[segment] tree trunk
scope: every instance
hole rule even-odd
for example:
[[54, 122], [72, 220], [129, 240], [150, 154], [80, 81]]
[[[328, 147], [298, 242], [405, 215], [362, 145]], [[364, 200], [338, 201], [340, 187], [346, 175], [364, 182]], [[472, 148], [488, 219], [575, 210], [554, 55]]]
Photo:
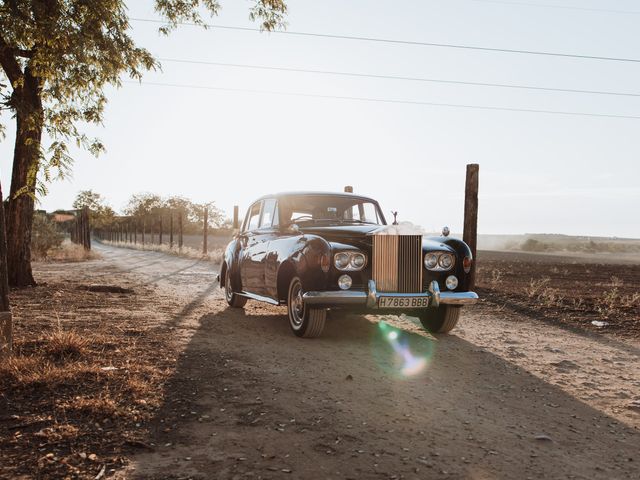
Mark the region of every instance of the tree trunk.
[[8, 278], [7, 274], [6, 227], [2, 191], [0, 185], [0, 359], [10, 356], [12, 351], [12, 316], [10, 311]]
[[7, 259], [9, 284], [14, 287], [36, 286], [31, 267], [31, 239], [34, 211], [36, 180], [40, 157], [41, 137], [44, 118], [38, 82], [26, 68], [24, 85], [13, 91], [12, 105], [15, 109], [17, 125], [12, 177], [7, 215]]
[[8, 312], [10, 309], [7, 264], [6, 233], [6, 225], [1, 185], [0, 186], [0, 312]]

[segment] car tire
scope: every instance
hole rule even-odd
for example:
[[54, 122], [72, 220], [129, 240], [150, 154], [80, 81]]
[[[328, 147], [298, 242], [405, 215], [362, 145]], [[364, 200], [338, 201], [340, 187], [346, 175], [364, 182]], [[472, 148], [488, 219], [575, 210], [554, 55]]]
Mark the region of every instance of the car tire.
[[420, 313], [419, 318], [423, 327], [430, 333], [448, 333], [457, 325], [461, 311], [461, 307], [449, 306], [442, 306], [435, 309], [427, 309]]
[[293, 332], [296, 336], [308, 338], [315, 338], [321, 335], [324, 328], [327, 313], [326, 309], [311, 308], [304, 305], [302, 298], [303, 291], [301, 282], [298, 277], [294, 277], [291, 281], [289, 287], [287, 301], [287, 307], [289, 324]]
[[225, 274], [225, 298], [229, 306], [236, 308], [243, 308], [247, 302], [247, 298], [234, 293], [232, 288], [231, 281], [231, 277], [230, 268], [227, 268]]

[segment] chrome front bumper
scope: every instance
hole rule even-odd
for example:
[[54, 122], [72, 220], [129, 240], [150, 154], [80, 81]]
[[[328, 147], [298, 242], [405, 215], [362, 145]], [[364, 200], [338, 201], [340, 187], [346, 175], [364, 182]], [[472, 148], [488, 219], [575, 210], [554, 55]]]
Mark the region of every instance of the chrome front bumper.
[[428, 307], [437, 307], [440, 305], [451, 305], [460, 306], [473, 304], [477, 303], [479, 298], [477, 294], [473, 292], [441, 292], [437, 281], [432, 281], [427, 291], [422, 293], [381, 293], [377, 291], [375, 281], [369, 279], [368, 286], [368, 292], [362, 291], [351, 291], [347, 290], [339, 291], [312, 291], [304, 293], [303, 297], [305, 304], [319, 306], [343, 306], [364, 307], [372, 309], [378, 309], [378, 301], [381, 296], [388, 297], [397, 297], [408, 298], [412, 297], [421, 298], [429, 298]]

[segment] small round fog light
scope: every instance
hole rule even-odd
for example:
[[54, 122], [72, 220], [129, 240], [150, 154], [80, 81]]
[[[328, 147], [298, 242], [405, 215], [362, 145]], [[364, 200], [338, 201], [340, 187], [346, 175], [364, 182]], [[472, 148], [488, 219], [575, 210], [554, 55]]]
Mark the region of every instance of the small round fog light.
[[454, 290], [457, 288], [458, 284], [458, 278], [453, 275], [451, 275], [447, 277], [446, 282], [446, 287], [450, 290]]
[[339, 277], [338, 282], [340, 289], [345, 290], [351, 288], [352, 284], [352, 279], [348, 274], [347, 276], [346, 274]]

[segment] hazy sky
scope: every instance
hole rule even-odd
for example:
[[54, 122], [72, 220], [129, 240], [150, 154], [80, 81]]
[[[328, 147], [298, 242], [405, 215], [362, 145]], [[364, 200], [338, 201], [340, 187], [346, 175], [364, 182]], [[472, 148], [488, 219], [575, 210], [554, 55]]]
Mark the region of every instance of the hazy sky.
[[[52, 184], [41, 205], [45, 209], [69, 208], [78, 190], [92, 189], [106, 196], [114, 208], [121, 209], [131, 194], [145, 191], [186, 196], [198, 201], [213, 200], [229, 214], [237, 203], [243, 212], [253, 199], [266, 193], [288, 190], [341, 190], [346, 183], [379, 200], [385, 211], [398, 210], [400, 219], [435, 229], [445, 224], [459, 232], [462, 224], [465, 164], [480, 163], [480, 233], [543, 232], [640, 237], [640, 120], [525, 113], [286, 96], [147, 85], [126, 84], [119, 90], [111, 89], [103, 128], [88, 129], [105, 142], [108, 152], [97, 159], [77, 151], [73, 179]], [[289, 1], [288, 30], [640, 59], [640, 5], [630, 0], [528, 0], [397, 0], [393, 2], [365, 0]], [[640, 93], [640, 63], [603, 61], [283, 35], [232, 30], [181, 28], [167, 38], [157, 34], [157, 25], [132, 21], [135, 38], [159, 58], [190, 60], [577, 89]], [[458, 104], [640, 116], [640, 97], [590, 95], [298, 73], [162, 62], [162, 72], [146, 74], [145, 81], [215, 87]], [[248, 27], [248, 1], [221, 0], [223, 11], [211, 23]], [[3, 116], [8, 138], [0, 143], [0, 162], [3, 190], [8, 191], [14, 135], [9, 116]], [[150, 0], [128, 1], [131, 17], [156, 18]]]

